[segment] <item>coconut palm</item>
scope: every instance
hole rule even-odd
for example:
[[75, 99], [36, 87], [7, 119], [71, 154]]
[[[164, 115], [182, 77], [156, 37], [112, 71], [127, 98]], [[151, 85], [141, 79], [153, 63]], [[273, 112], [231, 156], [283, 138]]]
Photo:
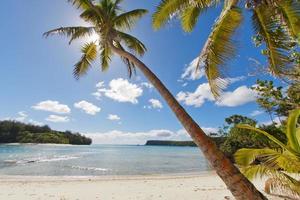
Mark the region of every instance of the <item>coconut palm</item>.
[[223, 1], [217, 0], [162, 0], [153, 16], [153, 28], [158, 29], [165, 25], [169, 20], [177, 17], [181, 20], [182, 27], [185, 31], [189, 32], [193, 30], [200, 15], [207, 10], [215, 7], [219, 4], [223, 6], [221, 13], [213, 26], [212, 30], [200, 54], [197, 68], [204, 67], [208, 81], [211, 87], [212, 92], [217, 98], [226, 84], [223, 78], [225, 75], [226, 70], [225, 66], [236, 54], [237, 41], [234, 37], [235, 32], [242, 23], [243, 19], [243, 14], [242, 9], [239, 5], [244, 2], [246, 8], [252, 13], [252, 24], [255, 35], [253, 39], [257, 47], [264, 43], [265, 49], [261, 52], [268, 57], [268, 66], [269, 72], [276, 76], [281, 77], [296, 66], [299, 67], [299, 63], [294, 62], [293, 55], [299, 55], [290, 52], [295, 51], [295, 48], [300, 41], [300, 2], [297, 0], [227, 0]]
[[142, 61], [137, 58], [137, 55], [141, 56], [145, 53], [146, 49], [143, 43], [133, 36], [125, 32], [131, 29], [139, 18], [148, 12], [142, 9], [133, 10], [128, 12], [123, 12], [120, 8], [120, 4], [122, 0], [101, 0], [97, 3], [89, 0], [69, 0], [83, 12], [79, 16], [92, 26], [86, 27], [79, 26], [73, 27], [63, 27], [46, 32], [45, 36], [56, 34], [62, 35], [70, 37], [70, 43], [76, 39], [85, 37], [96, 33], [99, 37], [99, 41], [89, 42], [82, 47], [82, 58], [75, 64], [74, 71], [74, 77], [78, 78], [86, 73], [98, 56], [100, 57], [102, 70], [108, 69], [113, 54], [118, 55], [124, 62], [127, 67], [130, 75], [136, 68], [142, 72], [149, 81], [158, 91], [165, 100], [186, 130], [200, 148], [212, 166], [217, 172], [237, 199], [245, 199], [250, 198], [254, 200], [259, 199], [265, 199], [263, 195], [258, 191], [247, 178], [243, 176], [240, 172], [222, 152], [218, 149], [216, 145], [205, 133], [183, 108], [176, 99], [157, 77]]
[[240, 125], [239, 128], [242, 128], [252, 130], [260, 134], [265, 135], [268, 139], [277, 144], [280, 147], [276, 149], [265, 148], [263, 149], [242, 149], [238, 150], [235, 154], [235, 159], [237, 164], [241, 167], [241, 171], [250, 179], [267, 176], [271, 178], [266, 182], [265, 187], [266, 192], [282, 192], [285, 194], [289, 194], [300, 198], [300, 181], [294, 178], [289, 174], [300, 174], [300, 127], [297, 127], [297, 121], [300, 114], [300, 109], [296, 109], [290, 113], [287, 121], [286, 130], [286, 135], [288, 139], [287, 145], [280, 141], [273, 136], [264, 131], [258, 129], [254, 127], [247, 125]]

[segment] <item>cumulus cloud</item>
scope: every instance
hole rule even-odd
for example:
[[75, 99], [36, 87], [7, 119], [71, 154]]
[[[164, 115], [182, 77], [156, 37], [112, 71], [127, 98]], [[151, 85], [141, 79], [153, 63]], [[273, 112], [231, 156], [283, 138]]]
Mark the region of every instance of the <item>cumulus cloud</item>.
[[250, 102], [252, 102], [256, 100], [256, 94], [252, 89], [247, 87], [248, 86], [240, 86], [235, 90], [231, 92], [224, 92], [220, 98], [221, 99], [216, 102], [216, 105], [220, 106], [224, 106], [231, 107], [240, 106]]
[[[235, 91], [231, 91], [223, 92], [220, 96], [220, 97], [217, 102], [216, 100], [211, 92], [211, 91], [210, 87], [208, 83], [202, 83], [204, 84], [200, 84], [194, 92], [188, 92], [180, 91], [176, 96], [176, 97], [178, 101], [183, 103], [188, 106], [201, 107], [206, 101], [215, 102], [216, 105], [221, 106], [231, 107], [240, 106], [245, 104], [256, 100], [256, 93], [252, 90], [246, 86], [241, 86], [234, 90]], [[225, 79], [228, 84], [233, 83], [239, 81], [243, 79], [243, 77], [238, 77], [234, 78], [231, 78]]]
[[66, 116], [51, 115], [50, 115], [44, 120], [51, 122], [57, 123], [68, 122], [70, 121], [68, 117]]
[[184, 92], [182, 91], [178, 93], [176, 97], [179, 102], [183, 102], [186, 105], [191, 106], [198, 107], [202, 106], [205, 101], [214, 101], [214, 98], [211, 92], [210, 87], [208, 83], [203, 83], [205, 84], [200, 84], [197, 89], [193, 92]]
[[109, 114], [107, 118], [109, 120], [114, 121], [118, 121], [122, 119], [117, 115], [111, 114], [110, 114]]
[[91, 115], [95, 115], [102, 110], [101, 109], [101, 108], [98, 107], [93, 104], [83, 100], [83, 101], [78, 102], [74, 104], [74, 107], [82, 110], [87, 114]]
[[163, 107], [162, 103], [158, 100], [156, 99], [151, 99], [149, 100], [150, 106], [149, 108], [158, 109], [162, 109]]
[[250, 113], [251, 118], [252, 117], [254, 117], [262, 114], [265, 112], [258, 110], [256, 110]]
[[99, 84], [98, 82], [97, 87], [97, 91], [92, 94], [98, 99], [103, 95], [116, 101], [121, 102], [129, 102], [133, 104], [137, 104], [138, 102], [138, 98], [142, 95], [143, 91], [141, 87], [136, 84], [129, 83], [128, 80], [127, 80], [121, 78], [117, 79], [113, 79], [109, 84], [108, 88], [105, 88], [104, 83]]
[[[93, 139], [93, 143], [98, 144], [144, 144], [148, 140], [171, 140], [184, 141], [188, 141], [192, 140], [185, 130], [181, 129], [177, 131], [173, 131], [162, 129], [158, 129], [160, 130], [152, 130], [144, 132], [127, 132], [116, 130], [106, 132], [92, 133], [86, 133], [85, 135]], [[203, 128], [203, 129], [208, 135], [212, 130], [216, 130], [213, 128]]]
[[198, 57], [194, 59], [190, 64], [186, 66], [182, 75], [181, 74], [181, 79], [196, 80], [202, 78], [202, 77], [206, 75], [205, 74], [204, 68], [199, 68], [197, 71], [196, 67], [197, 69], [197, 64], [199, 61]]
[[71, 110], [67, 105], [61, 104], [57, 101], [47, 100], [48, 101], [44, 101], [40, 102], [32, 107], [33, 109], [38, 110], [46, 111], [61, 114], [67, 114], [71, 112]]

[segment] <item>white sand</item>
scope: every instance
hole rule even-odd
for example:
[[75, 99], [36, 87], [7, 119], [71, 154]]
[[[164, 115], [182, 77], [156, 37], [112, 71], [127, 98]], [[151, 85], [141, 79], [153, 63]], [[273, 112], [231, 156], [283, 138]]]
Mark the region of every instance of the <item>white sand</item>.
[[[0, 200], [58, 200], [114, 200], [211, 200], [234, 199], [224, 184], [216, 174], [212, 172], [202, 173], [204, 174], [192, 175], [142, 176], [110, 177], [30, 177], [4, 176], [0, 177]], [[262, 183], [260, 183], [259, 188], [262, 188]], [[272, 197], [272, 200], [280, 199]]]

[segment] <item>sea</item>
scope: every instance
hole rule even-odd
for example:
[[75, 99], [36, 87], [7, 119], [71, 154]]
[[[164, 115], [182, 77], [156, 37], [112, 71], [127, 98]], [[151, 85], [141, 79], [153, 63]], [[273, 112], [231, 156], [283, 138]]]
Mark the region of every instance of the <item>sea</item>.
[[194, 147], [155, 146], [119, 145], [96, 145], [84, 146], [36, 144], [0, 144], [0, 176], [12, 175], [23, 176], [99, 176], [144, 175], [186, 174], [203, 172], [211, 170], [203, 155], [198, 148]]

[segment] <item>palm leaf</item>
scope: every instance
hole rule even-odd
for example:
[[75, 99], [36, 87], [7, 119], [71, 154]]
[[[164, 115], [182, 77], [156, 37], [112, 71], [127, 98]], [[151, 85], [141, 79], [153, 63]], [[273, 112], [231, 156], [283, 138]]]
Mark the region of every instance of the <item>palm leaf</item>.
[[199, 7], [191, 5], [192, 6], [189, 6], [181, 12], [181, 17], [180, 15], [181, 20], [181, 24], [183, 29], [187, 32], [191, 32], [194, 28], [198, 20], [199, 15], [205, 10]]
[[[281, 75], [283, 70], [288, 67], [288, 64], [290, 64], [289, 58], [286, 51], [289, 50], [290, 41], [288, 36], [282, 31], [280, 31], [279, 26], [280, 22], [278, 18], [275, 11], [272, 7], [268, 7], [268, 5], [262, 4], [253, 9], [253, 14], [252, 18], [253, 26], [254, 30], [261, 35], [266, 45], [267, 49], [267, 54], [269, 62], [269, 68], [272, 73], [277, 76]], [[279, 30], [279, 33], [275, 32]]]
[[295, 154], [298, 155], [297, 151], [296, 153], [293, 149], [291, 149], [276, 138], [270, 134], [262, 130], [256, 128], [249, 125], [240, 124], [235, 126], [238, 128], [247, 129], [248, 129], [266, 136], [267, 137], [272, 141], [278, 145], [283, 149]]
[[109, 46], [110, 45], [104, 44], [106, 45], [101, 45], [100, 53], [100, 57], [101, 61], [102, 71], [106, 71], [108, 68], [111, 60], [112, 52]]
[[[121, 56], [122, 61], [123, 61], [127, 68], [129, 78], [131, 78], [133, 73], [136, 73], [136, 68], [134, 64], [134, 63], [131, 62], [128, 58], [122, 57]], [[123, 46], [122, 46], [120, 42], [115, 42], [116, 47], [122, 50], [125, 50]]]
[[148, 11], [144, 9], [137, 9], [118, 15], [114, 20], [114, 22], [113, 22], [116, 28], [126, 29], [130, 29], [135, 25], [136, 21], [140, 19], [143, 16], [148, 13]]
[[263, 165], [248, 165], [250, 166], [241, 167], [240, 169], [241, 171], [248, 179], [253, 180], [258, 177], [263, 178], [263, 176], [267, 175], [271, 173], [269, 168]]
[[63, 27], [55, 29], [49, 31], [44, 33], [43, 35], [46, 37], [48, 37], [52, 35], [58, 34], [59, 35], [70, 37], [69, 45], [70, 44], [75, 40], [84, 37], [92, 35], [94, 33], [95, 27], [85, 27], [79, 26], [77, 27]]
[[239, 8], [234, 5], [238, 2], [232, 0], [231, 3], [226, 5], [217, 21], [214, 26], [213, 30], [210, 35], [199, 57], [199, 61], [198, 66], [199, 68], [200, 61], [203, 61], [205, 67], [206, 75], [208, 79], [213, 94], [216, 98], [220, 95], [220, 91], [225, 87], [226, 83], [222, 81], [223, 73], [222, 69], [228, 60], [235, 56], [236, 48], [235, 42], [232, 38], [236, 30], [239, 26], [243, 18], [240, 8]]
[[83, 10], [90, 8], [91, 6], [92, 5], [93, 5], [94, 0], [69, 0], [67, 1], [78, 7], [78, 8], [85, 9]]
[[286, 134], [288, 139], [288, 146], [294, 150], [300, 153], [300, 141], [297, 136], [297, 125], [298, 119], [300, 115], [300, 109], [295, 109], [297, 110], [292, 111], [289, 115], [287, 122], [287, 130]]
[[144, 44], [136, 38], [135, 37], [120, 31], [117, 32], [117, 33], [119, 37], [123, 40], [128, 48], [134, 53], [136, 53], [142, 56], [147, 50]]
[[290, 0], [286, 0], [284, 1], [278, 1], [279, 9], [283, 18], [284, 22], [286, 25], [288, 29], [289, 33], [294, 39], [298, 39], [299, 44], [300, 42], [300, 3], [297, 1]]
[[157, 7], [156, 11], [153, 15], [152, 23], [155, 30], [160, 28], [168, 22], [173, 15], [179, 12], [185, 7], [189, 4], [190, 1], [188, 0], [162, 0], [160, 4]]
[[95, 42], [89, 42], [91, 43], [86, 43], [82, 48], [82, 54], [83, 54], [79, 62], [76, 63], [74, 67], [73, 74], [76, 79], [79, 79], [79, 77], [87, 73], [88, 70], [91, 66], [92, 62], [96, 59], [97, 55], [97, 46]]
[[263, 157], [271, 155], [274, 155], [278, 153], [277, 151], [270, 149], [252, 149], [242, 148], [244, 149], [239, 149], [234, 155], [235, 161], [238, 165], [243, 166], [251, 165], [257, 158]]

